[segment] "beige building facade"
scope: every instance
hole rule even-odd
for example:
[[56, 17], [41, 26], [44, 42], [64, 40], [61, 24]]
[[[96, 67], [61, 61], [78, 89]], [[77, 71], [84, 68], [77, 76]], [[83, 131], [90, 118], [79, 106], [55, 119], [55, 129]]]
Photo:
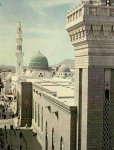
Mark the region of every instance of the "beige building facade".
[[[33, 112], [32, 125], [35, 133], [36, 131], [38, 139], [39, 140], [42, 146], [43, 150], [53, 149], [68, 150], [75, 150], [76, 144], [76, 106], [73, 106], [73, 101], [72, 103], [73, 97], [74, 97], [72, 91], [70, 97], [71, 98], [62, 98], [64, 99], [63, 103], [57, 96], [57, 93], [52, 90], [50, 90], [50, 86], [52, 89], [54, 85], [62, 89], [59, 82], [55, 84], [52, 82], [48, 83], [44, 82], [45, 83], [34, 83], [33, 86]], [[70, 101], [70, 104], [64, 104], [68, 102], [66, 101]]]
[[77, 145], [76, 150], [109, 150], [114, 149], [114, 132], [113, 128], [114, 124], [114, 98], [113, 100], [114, 94], [114, 83], [113, 85], [114, 79], [114, 10], [113, 1], [104, 1], [106, 0], [98, 1], [90, 1], [84, 1], [77, 9], [73, 9], [72, 11], [68, 13], [67, 18], [67, 23], [66, 28], [69, 34], [72, 44], [75, 48], [75, 58], [76, 56], [75, 63], [75, 103], [77, 107], [78, 120], [77, 121]]
[[[114, 148], [114, 83], [114, 10], [113, 1], [103, 1], [105, 0], [98, 1], [89, 1], [83, 1], [79, 7], [75, 9], [68, 13], [67, 18], [67, 23], [66, 28], [69, 34], [72, 44], [75, 48], [75, 92], [71, 82], [64, 82], [63, 80], [57, 81], [52, 80], [54, 79], [45, 78], [32, 82], [32, 92], [33, 96], [29, 102], [32, 102], [30, 106], [32, 111], [32, 115], [31, 118], [33, 130], [37, 135], [37, 137], [41, 145], [43, 150], [56, 150], [54, 149], [61, 150], [113, 150]], [[24, 113], [25, 109], [22, 104], [20, 114]], [[19, 100], [23, 105], [26, 98], [22, 98], [24, 99]]]

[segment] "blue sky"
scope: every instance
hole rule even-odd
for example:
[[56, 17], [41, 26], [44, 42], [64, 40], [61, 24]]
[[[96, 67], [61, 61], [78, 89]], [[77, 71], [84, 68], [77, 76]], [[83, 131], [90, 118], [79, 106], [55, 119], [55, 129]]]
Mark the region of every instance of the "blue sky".
[[16, 28], [18, 20], [20, 20], [22, 24], [23, 36], [23, 45], [24, 59], [24, 63], [26, 66], [29, 62], [32, 56], [34, 56], [37, 52], [39, 50], [47, 57], [50, 65], [55, 64], [67, 58], [75, 59], [74, 58], [74, 50], [73, 46], [72, 46], [68, 35], [65, 29], [66, 19], [66, 15], [69, 10], [73, 7], [76, 6], [77, 2], [76, 0], [0, 0], [1, 5], [0, 8], [0, 64], [8, 64], [15, 65], [16, 59], [15, 55], [16, 47]]

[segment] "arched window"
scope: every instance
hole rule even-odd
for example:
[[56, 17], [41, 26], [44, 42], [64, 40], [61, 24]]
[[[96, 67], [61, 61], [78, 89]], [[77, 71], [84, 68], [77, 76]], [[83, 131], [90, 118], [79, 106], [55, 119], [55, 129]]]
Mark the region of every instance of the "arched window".
[[42, 108], [42, 120], [41, 125], [42, 123], [41, 127], [41, 131], [43, 131], [43, 106]]
[[109, 6], [110, 6], [112, 1], [110, 0], [106, 0], [106, 5]]
[[55, 143], [55, 137], [54, 132], [54, 128], [52, 128], [52, 150], [55, 150], [54, 141]]
[[103, 122], [103, 129], [104, 127], [103, 132], [103, 148], [107, 150], [109, 149], [109, 143], [110, 139], [109, 134], [110, 132], [109, 127], [110, 129], [109, 125], [110, 111], [109, 113], [110, 109], [110, 92], [107, 88], [105, 91], [104, 107], [104, 115], [103, 119], [104, 117]]
[[48, 150], [48, 137], [47, 126], [47, 122], [46, 120], [45, 131], [45, 150]]
[[38, 103], [38, 128], [40, 125], [40, 105]]
[[61, 135], [60, 142], [60, 150], [66, 150], [64, 148], [63, 139]]
[[67, 77], [67, 73], [65, 73], [66, 78]]
[[36, 117], [37, 119], [36, 114], [36, 100], [35, 103], [35, 123], [36, 121]]
[[107, 90], [109, 89], [105, 90], [105, 98], [108, 99], [109, 99], [109, 90]]

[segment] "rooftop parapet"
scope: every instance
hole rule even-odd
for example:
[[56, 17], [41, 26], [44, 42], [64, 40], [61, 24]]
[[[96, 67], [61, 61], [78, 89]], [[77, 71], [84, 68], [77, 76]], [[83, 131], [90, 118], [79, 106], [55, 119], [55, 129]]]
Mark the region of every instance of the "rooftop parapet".
[[[114, 37], [112, 33], [114, 32], [114, 6], [95, 5], [86, 3], [84, 4], [82, 4], [78, 9], [74, 9], [67, 14], [67, 20], [66, 29], [68, 32], [72, 43], [75, 47], [75, 44], [88, 39], [91, 40], [93, 40], [97, 38], [95, 37], [101, 38], [98, 40], [105, 40], [110, 38], [110, 40], [114, 40]], [[100, 37], [99, 34], [99, 33], [102, 33]]]
[[71, 10], [73, 11], [68, 12], [67, 17], [67, 25], [76, 20], [78, 20], [78, 19], [83, 17], [84, 16], [106, 16], [104, 17], [109, 16], [114, 17], [114, 6], [109, 6], [95, 5], [87, 5], [85, 4], [83, 5], [77, 9], [78, 8]]

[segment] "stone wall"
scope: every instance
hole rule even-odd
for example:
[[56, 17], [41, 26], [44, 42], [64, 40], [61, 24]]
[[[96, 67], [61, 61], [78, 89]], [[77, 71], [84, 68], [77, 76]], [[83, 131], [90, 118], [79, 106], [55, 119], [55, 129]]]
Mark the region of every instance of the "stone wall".
[[26, 123], [29, 127], [31, 126], [32, 116], [32, 83], [30, 82], [18, 82], [17, 85], [18, 83], [17, 88], [18, 86], [17, 91], [18, 95], [19, 93], [18, 104], [18, 114], [20, 118], [20, 126], [26, 126]]
[[[46, 146], [47, 145], [48, 145], [48, 149], [52, 149], [52, 138], [53, 140], [53, 144], [55, 149], [59, 150], [60, 148], [60, 141], [62, 138], [62, 145], [65, 149], [66, 150], [76, 150], [76, 121], [77, 119], [76, 106], [71, 107], [64, 104], [59, 101], [58, 101], [57, 97], [54, 96], [48, 93], [44, 90], [40, 90], [42, 89], [38, 86], [33, 85], [33, 91], [34, 89], [33, 96], [34, 104], [33, 108], [36, 104], [36, 113], [34, 108], [34, 114], [32, 122], [32, 127], [33, 125], [34, 130], [37, 134], [37, 137], [44, 150]], [[39, 116], [37, 106], [39, 103], [40, 109], [40, 114]], [[40, 124], [38, 127], [38, 123], [39, 117], [40, 116]], [[42, 93], [40, 97], [38, 93]], [[42, 113], [41, 109], [42, 110], [41, 108], [43, 108], [43, 113]], [[35, 113], [37, 114], [35, 120]], [[42, 123], [43, 125], [43, 131], [42, 128]], [[48, 141], [48, 144], [45, 143]], [[52, 135], [53, 133], [53, 137]]]
[[102, 150], [103, 134], [103, 112], [104, 96], [104, 69], [90, 68], [89, 67], [88, 74], [88, 105], [87, 114], [88, 112], [87, 121], [87, 136], [88, 134], [87, 141], [87, 150]]

